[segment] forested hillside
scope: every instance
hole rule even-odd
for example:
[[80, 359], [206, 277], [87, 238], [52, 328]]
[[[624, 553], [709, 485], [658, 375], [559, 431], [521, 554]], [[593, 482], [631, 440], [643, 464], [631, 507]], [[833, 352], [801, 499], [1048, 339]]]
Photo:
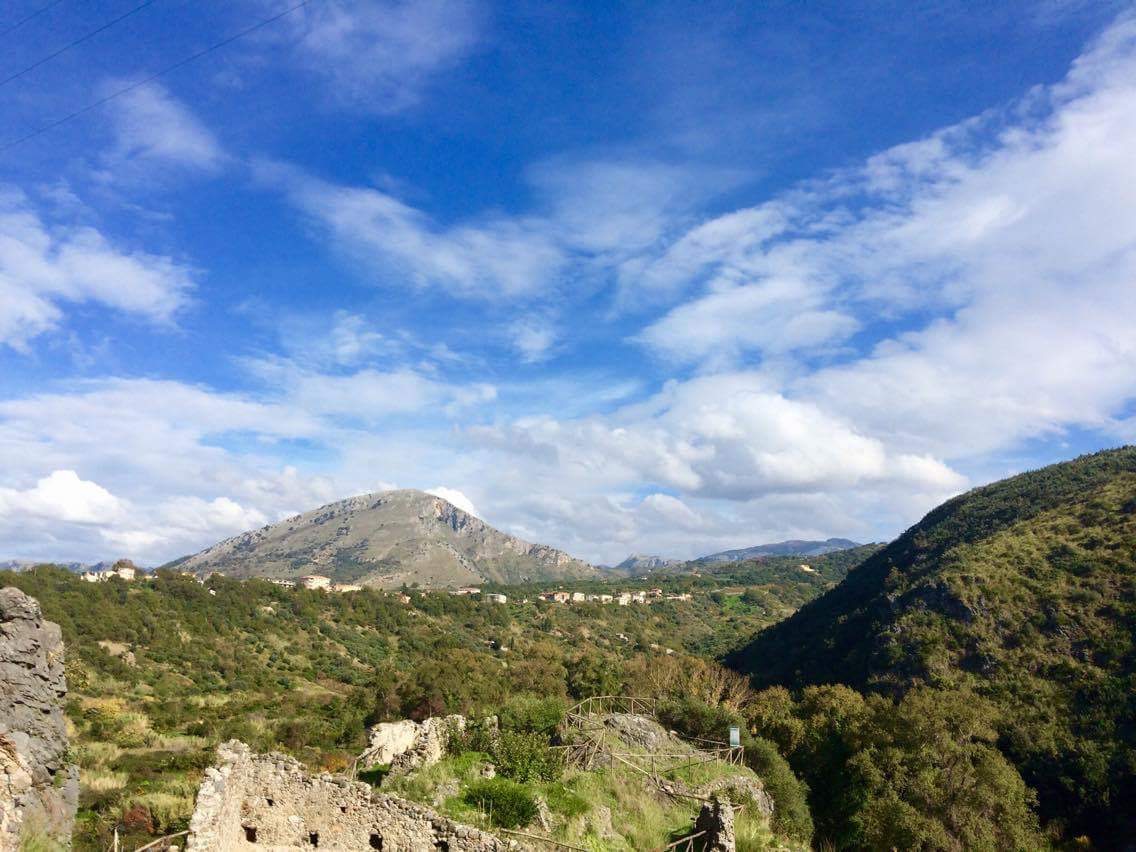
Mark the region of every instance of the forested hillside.
[[941, 812], [936, 825], [950, 833], [949, 795], [918, 793], [918, 768], [913, 758], [917, 730], [942, 724], [939, 751], [971, 748], [969, 760], [1004, 779], [1004, 791], [1018, 788], [999, 761], [1005, 757], [1037, 795], [1037, 811], [1049, 830], [1107, 847], [1123, 845], [1136, 831], [1136, 448], [1121, 448], [1034, 471], [967, 493], [938, 507], [896, 541], [853, 569], [844, 582], [728, 656], [729, 663], [766, 688], [758, 727], [773, 731], [812, 784], [828, 784], [818, 823], [833, 837], [862, 838], [888, 820], [896, 840], [929, 836], [896, 810], [864, 808], [876, 772], [891, 778], [885, 795], [918, 812], [920, 795]]

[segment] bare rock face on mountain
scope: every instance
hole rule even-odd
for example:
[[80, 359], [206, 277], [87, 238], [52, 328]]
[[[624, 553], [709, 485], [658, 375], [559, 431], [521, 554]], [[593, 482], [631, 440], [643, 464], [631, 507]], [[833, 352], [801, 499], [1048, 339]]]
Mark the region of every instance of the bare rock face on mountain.
[[632, 554], [613, 568], [614, 571], [632, 576], [678, 566], [682, 564], [680, 560], [670, 559], [658, 556], [639, 554]]
[[21, 849], [21, 840], [36, 835], [47, 835], [68, 846], [78, 798], [78, 767], [66, 765], [67, 738], [62, 705], [66, 695], [61, 634], [58, 625], [44, 620], [38, 602], [14, 587], [0, 590], [0, 851]]
[[176, 564], [180, 569], [201, 573], [216, 571], [235, 577], [295, 578], [312, 574], [326, 575], [334, 580], [390, 589], [417, 583], [423, 587], [443, 588], [483, 582], [549, 581], [596, 576], [596, 568], [551, 547], [525, 542], [498, 530], [436, 496], [413, 490], [399, 490], [352, 497], [223, 541]]

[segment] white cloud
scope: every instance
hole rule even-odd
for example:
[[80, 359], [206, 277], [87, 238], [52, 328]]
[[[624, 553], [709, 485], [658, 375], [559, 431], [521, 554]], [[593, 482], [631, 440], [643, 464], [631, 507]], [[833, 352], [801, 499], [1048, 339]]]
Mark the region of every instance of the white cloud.
[[351, 4], [334, 1], [310, 5], [286, 21], [293, 24], [290, 38], [308, 69], [325, 80], [334, 101], [378, 113], [393, 113], [412, 107], [419, 101], [428, 85], [441, 73], [455, 66], [472, 51], [480, 38], [481, 14], [474, 3], [463, 0], [374, 0]]
[[85, 225], [49, 225], [35, 212], [22, 194], [0, 189], [0, 342], [23, 350], [30, 340], [62, 323], [65, 303], [95, 303], [154, 322], [167, 323], [186, 304], [193, 285], [193, 271], [168, 257], [118, 248], [96, 229]]
[[782, 355], [840, 342], [852, 335], [861, 326], [857, 319], [839, 310], [828, 308], [802, 282], [785, 279], [767, 279], [757, 284], [719, 285], [708, 295], [677, 307], [643, 331], [635, 338], [658, 352], [679, 360], [734, 362], [745, 350], [756, 350], [766, 355]]
[[1136, 395], [1136, 342], [1129, 317], [1136, 316], [1136, 200], [1136, 29], [1136, 18], [1124, 18], [1076, 63], [1065, 82], [1033, 91], [1024, 101], [875, 156], [860, 168], [841, 172], [765, 204], [702, 223], [647, 266], [636, 283], [655, 293], [701, 292], [644, 330], [637, 339], [661, 355], [713, 365], [744, 363], [748, 356], [815, 353], [817, 345], [839, 343], [858, 326], [874, 344], [869, 352], [834, 351], [819, 371], [800, 370], [781, 390], [849, 422], [897, 451], [959, 460], [1073, 427], [1107, 430]]
[[[158, 83], [146, 83], [111, 101], [109, 107], [116, 141], [106, 155], [108, 168], [117, 168], [130, 161], [145, 160], [151, 174], [155, 162], [189, 167], [205, 170], [214, 170], [222, 164], [225, 155], [215, 136], [198, 120], [188, 108]], [[115, 80], [106, 83], [102, 88], [105, 93], [121, 89], [127, 81]]]
[[474, 504], [462, 491], [442, 486], [438, 486], [426, 490], [426, 493], [439, 497], [447, 501], [459, 509], [473, 516], [480, 516]]
[[526, 362], [536, 362], [545, 358], [556, 341], [557, 335], [552, 325], [544, 321], [531, 317], [518, 320], [511, 327], [511, 334], [514, 347]]
[[261, 164], [257, 169], [262, 179], [282, 185], [295, 205], [332, 233], [346, 250], [370, 263], [373, 275], [391, 285], [423, 288], [439, 284], [463, 296], [490, 299], [509, 298], [546, 289], [565, 262], [562, 250], [539, 221], [494, 217], [446, 228], [432, 221], [426, 214], [375, 188], [339, 186], [312, 178], [281, 165]]
[[124, 513], [124, 506], [118, 498], [94, 482], [80, 479], [74, 470], [57, 470], [38, 481], [34, 487], [23, 491], [7, 488], [0, 488], [0, 511], [7, 515], [26, 514], [42, 518], [70, 523], [96, 524], [114, 521]]
[[740, 174], [691, 166], [679, 167], [647, 162], [553, 159], [528, 169], [527, 178], [537, 199], [537, 212], [516, 216], [490, 211], [444, 227], [423, 211], [378, 188], [336, 185], [305, 174], [283, 163], [258, 162], [254, 169], [261, 180], [284, 191], [294, 205], [335, 238], [342, 249], [368, 263], [374, 277], [389, 286], [443, 287], [456, 296], [498, 301], [563, 296], [577, 299], [605, 285], [613, 270], [636, 267], [637, 257], [678, 227], [691, 207], [742, 179]]
[[662, 392], [644, 402], [622, 408], [611, 415], [562, 422], [547, 416], [520, 420], [506, 426], [471, 427], [470, 438], [484, 446], [515, 453], [550, 464], [567, 480], [583, 479], [592, 487], [631, 487], [640, 482], [660, 483], [689, 495], [715, 499], [748, 500], [773, 492], [811, 492], [888, 482], [949, 493], [965, 483], [959, 475], [934, 459], [890, 452], [885, 443], [859, 432], [852, 424], [810, 403], [787, 399], [757, 374], [737, 373], [696, 378], [686, 382], [671, 382]]

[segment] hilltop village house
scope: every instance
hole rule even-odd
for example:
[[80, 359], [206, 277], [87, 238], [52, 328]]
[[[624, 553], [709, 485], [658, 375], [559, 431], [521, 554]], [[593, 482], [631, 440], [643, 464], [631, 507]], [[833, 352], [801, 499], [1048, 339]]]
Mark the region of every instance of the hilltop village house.
[[681, 593], [664, 595], [662, 588], [654, 588], [649, 590], [625, 591], [616, 595], [575, 592], [569, 592], [560, 590], [543, 592], [538, 595], [539, 600], [554, 603], [577, 603], [588, 602], [606, 604], [615, 603], [621, 606], [626, 606], [632, 603], [647, 604], [654, 600], [661, 599], [687, 601], [692, 599], [692, 595], [688, 593]]
[[314, 590], [330, 590], [331, 586], [331, 580], [328, 576], [312, 574], [300, 577], [300, 583], [305, 589]]
[[138, 571], [135, 565], [128, 560], [123, 559], [116, 562], [110, 567], [97, 570], [83, 572], [80, 576], [83, 581], [90, 582], [104, 582], [116, 576], [125, 581], [132, 581], [136, 579]]

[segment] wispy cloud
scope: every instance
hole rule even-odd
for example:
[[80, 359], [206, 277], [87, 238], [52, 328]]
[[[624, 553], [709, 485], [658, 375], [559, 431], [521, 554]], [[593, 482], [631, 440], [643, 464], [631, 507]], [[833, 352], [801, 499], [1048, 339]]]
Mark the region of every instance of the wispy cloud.
[[838, 350], [821, 369], [800, 375], [784, 389], [793, 396], [812, 401], [897, 446], [952, 458], [965, 457], [1073, 426], [1102, 428], [1136, 395], [1136, 341], [1128, 318], [1136, 314], [1136, 221], [1120, 211], [1136, 209], [1136, 109], [1136, 18], [1123, 18], [1075, 63], [1066, 80], [1007, 107], [873, 157], [860, 168], [843, 171], [766, 204], [702, 223], [647, 266], [637, 285], [697, 294], [644, 330], [636, 339], [658, 353], [699, 362], [737, 362], [789, 352], [801, 355], [861, 328], [871, 330], [869, 351]]
[[[214, 134], [183, 104], [158, 83], [147, 83], [110, 102], [108, 108], [114, 134], [114, 143], [104, 156], [104, 167], [114, 170], [139, 161], [147, 161], [147, 168], [152, 168], [155, 163], [213, 171], [221, 166], [226, 156]], [[105, 83], [102, 87], [103, 94], [121, 89], [125, 81], [113, 80]]]
[[194, 270], [170, 257], [121, 248], [89, 224], [47, 223], [22, 193], [0, 187], [0, 343], [23, 349], [30, 340], [62, 323], [66, 304], [94, 303], [153, 322], [168, 323], [186, 303], [194, 282]]
[[372, 0], [350, 3], [335, 1], [308, 5], [301, 13], [289, 19], [294, 49], [308, 70], [326, 82], [332, 99], [340, 104], [377, 113], [395, 113], [416, 105], [436, 76], [455, 66], [475, 48], [482, 36], [484, 13], [478, 4], [469, 0]]

